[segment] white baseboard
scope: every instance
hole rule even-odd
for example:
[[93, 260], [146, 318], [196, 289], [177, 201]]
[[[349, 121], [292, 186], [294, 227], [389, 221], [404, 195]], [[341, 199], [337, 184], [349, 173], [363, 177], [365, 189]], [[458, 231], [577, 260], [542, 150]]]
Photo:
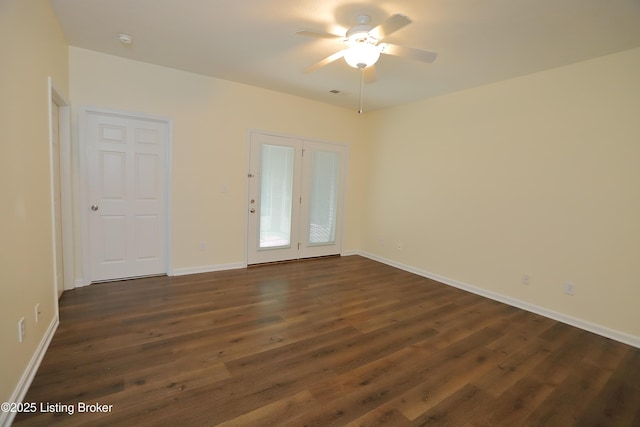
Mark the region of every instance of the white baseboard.
[[75, 280], [75, 288], [82, 287], [90, 285], [90, 282], [86, 282], [83, 278], [80, 278]]
[[243, 263], [231, 263], [229, 264], [222, 264], [206, 266], [185, 268], [181, 268], [173, 269], [172, 274], [174, 276], [179, 276], [193, 274], [212, 272], [236, 269], [246, 268], [248, 266]]
[[[18, 403], [23, 400], [32, 382], [59, 324], [59, 317], [54, 317], [27, 366], [21, 377], [8, 402]], [[15, 418], [16, 413], [0, 411], [0, 426], [9, 427]]]
[[620, 331], [615, 330], [558, 312], [504, 295], [470, 285], [442, 276], [394, 261], [390, 260], [365, 252], [360, 252], [359, 255], [436, 281], [463, 290], [500, 302], [571, 325], [579, 328], [635, 347], [640, 349], [640, 337], [631, 335]]
[[359, 251], [355, 250], [349, 250], [347, 251], [343, 251], [341, 254], [341, 256], [348, 256], [359, 255], [360, 253]]

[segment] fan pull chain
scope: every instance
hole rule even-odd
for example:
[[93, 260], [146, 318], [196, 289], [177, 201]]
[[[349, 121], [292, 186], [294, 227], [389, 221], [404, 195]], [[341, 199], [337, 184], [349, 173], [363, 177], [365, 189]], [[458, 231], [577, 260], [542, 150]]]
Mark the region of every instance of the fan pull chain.
[[363, 105], [364, 85], [364, 68], [360, 68], [361, 74], [360, 90], [359, 103], [359, 107], [358, 114], [362, 114], [363, 112]]

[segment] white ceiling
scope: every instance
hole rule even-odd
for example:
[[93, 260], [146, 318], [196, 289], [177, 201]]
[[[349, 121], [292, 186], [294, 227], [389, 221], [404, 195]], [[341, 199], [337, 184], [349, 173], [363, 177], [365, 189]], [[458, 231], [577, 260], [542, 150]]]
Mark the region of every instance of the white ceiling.
[[[413, 23], [391, 35], [384, 41], [438, 52], [439, 56], [433, 65], [384, 54], [377, 65], [377, 82], [365, 86], [365, 110], [382, 108], [532, 73], [640, 46], [640, 0], [370, 0], [362, 1], [324, 0], [51, 0], [70, 45], [118, 56], [267, 88], [357, 110], [361, 73], [339, 60], [311, 74], [302, 73], [305, 68], [342, 48], [342, 44], [334, 40], [308, 38], [296, 35], [296, 31], [303, 29], [341, 34], [357, 23], [357, 15], [369, 14], [373, 27], [392, 14], [401, 13], [410, 17]], [[122, 32], [130, 34], [134, 39], [132, 46], [123, 46], [115, 36]], [[334, 89], [341, 91], [338, 95], [328, 92]]]

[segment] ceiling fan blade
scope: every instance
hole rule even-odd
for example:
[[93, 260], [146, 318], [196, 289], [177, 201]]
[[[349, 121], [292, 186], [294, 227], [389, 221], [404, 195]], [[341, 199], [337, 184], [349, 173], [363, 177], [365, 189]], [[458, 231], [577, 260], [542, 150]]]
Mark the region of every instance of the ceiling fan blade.
[[329, 33], [319, 32], [305, 30], [301, 30], [296, 32], [297, 35], [315, 38], [332, 39], [344, 39], [344, 37], [342, 36], [337, 35]]
[[381, 53], [404, 57], [424, 62], [430, 63], [434, 62], [437, 57], [437, 52], [429, 51], [408, 47], [400, 46], [386, 43], [382, 43], [378, 45], [381, 49]]
[[363, 69], [364, 77], [364, 82], [368, 84], [373, 83], [377, 81], [376, 71], [375, 65], [370, 66]]
[[369, 34], [374, 37], [378, 40], [381, 40], [412, 22], [406, 15], [398, 14], [394, 14], [388, 18], [381, 24], [369, 31]]
[[322, 67], [343, 57], [345, 52], [344, 48], [343, 50], [337, 52], [331, 55], [312, 65], [303, 71], [306, 73], [310, 73]]

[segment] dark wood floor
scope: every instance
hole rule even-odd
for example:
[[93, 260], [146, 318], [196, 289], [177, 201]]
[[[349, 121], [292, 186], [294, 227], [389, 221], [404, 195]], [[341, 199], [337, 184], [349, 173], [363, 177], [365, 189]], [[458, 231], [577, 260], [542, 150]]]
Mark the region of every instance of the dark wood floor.
[[77, 411], [78, 403], [113, 405], [110, 414], [19, 414], [14, 425], [95, 425], [356, 426], [640, 426], [640, 350], [632, 347], [357, 256], [331, 258], [180, 277], [151, 278], [97, 285], [66, 292], [61, 299], [61, 324], [24, 401], [69, 404]]

